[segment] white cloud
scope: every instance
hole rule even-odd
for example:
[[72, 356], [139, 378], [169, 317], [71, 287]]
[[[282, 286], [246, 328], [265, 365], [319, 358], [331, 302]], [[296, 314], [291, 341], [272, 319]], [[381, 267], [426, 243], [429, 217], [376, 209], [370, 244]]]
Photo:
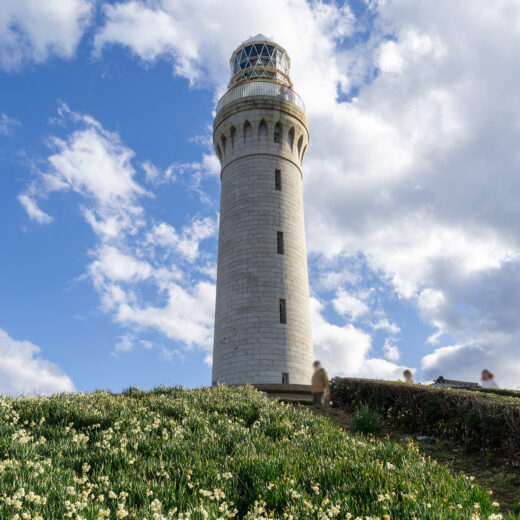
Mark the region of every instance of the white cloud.
[[[427, 377], [459, 374], [474, 380], [485, 366], [495, 369], [502, 384], [516, 385], [520, 374], [518, 363], [508, 362], [517, 357], [520, 328], [511, 315], [520, 313], [520, 303], [513, 293], [519, 266], [520, 234], [511, 224], [520, 218], [520, 209], [513, 194], [520, 192], [518, 147], [513, 144], [520, 139], [519, 114], [520, 99], [515, 80], [520, 68], [508, 50], [520, 46], [520, 34], [512, 30], [513, 20], [520, 20], [519, 4], [510, 1], [492, 6], [484, 2], [460, 7], [447, 25], [444, 13], [451, 8], [448, 2], [417, 4], [406, 0], [379, 4], [376, 28], [368, 45], [346, 53], [349, 63], [364, 61], [367, 72], [375, 63], [381, 69], [370, 85], [362, 85], [355, 101], [321, 117], [309, 113], [313, 139], [310, 145], [305, 174], [306, 211], [309, 251], [330, 257], [363, 254], [372, 270], [391, 282], [400, 297], [416, 305], [422, 319], [437, 329], [428, 342], [442, 345], [443, 338], [456, 338], [458, 351], [438, 349], [422, 363]], [[383, 34], [394, 33], [395, 41], [386, 41]]]
[[[155, 2], [121, 2], [104, 6], [105, 23], [95, 36], [95, 45], [98, 55], [107, 45], [120, 44], [147, 63], [164, 57], [172, 61], [174, 72], [193, 83], [217, 85], [220, 91], [227, 85], [230, 53], [240, 42], [260, 31], [272, 36], [290, 50], [296, 84], [302, 85], [303, 77], [317, 95], [307, 99], [308, 105], [333, 104], [337, 91], [335, 83], [337, 75], [346, 81], [342, 67], [330, 61], [334, 48], [334, 43], [351, 34], [354, 20], [348, 6], [337, 7], [320, 3], [309, 4], [303, 0], [288, 1], [268, 0], [262, 4], [231, 0], [219, 4], [203, 0], [187, 5], [160, 0]], [[308, 67], [309, 59], [313, 67]]]
[[[178, 61], [176, 68], [179, 73], [189, 74], [189, 60], [197, 57], [197, 53], [192, 42], [193, 34], [190, 27], [186, 27], [182, 22], [161, 9], [157, 9], [152, 3], [131, 1], [114, 5], [106, 4], [104, 8], [105, 15], [110, 21], [97, 35], [95, 40], [98, 51], [107, 43], [115, 41], [130, 48], [140, 57], [145, 60], [155, 60], [158, 56], [168, 53], [176, 53]], [[186, 9], [187, 6], [178, 5], [177, 9], [187, 15], [191, 9]]]
[[26, 394], [48, 394], [60, 392], [72, 392], [76, 389], [70, 378], [64, 374], [57, 365], [40, 357], [41, 348], [28, 341], [22, 341], [11, 338], [6, 331], [0, 329], [0, 393], [15, 395]]
[[0, 5], [0, 66], [6, 70], [15, 69], [25, 62], [43, 62], [50, 56], [55, 55], [62, 58], [69, 58], [73, 55], [82, 36], [92, 17], [93, 12], [94, 0], [1, 0]]
[[424, 312], [431, 312], [437, 310], [445, 304], [446, 300], [443, 294], [440, 290], [429, 288], [424, 288], [419, 294], [417, 299], [417, 303], [420, 310]]
[[116, 314], [117, 319], [120, 323], [141, 329], [153, 329], [159, 331], [172, 340], [178, 341], [190, 348], [198, 347], [205, 349], [212, 349], [215, 294], [215, 284], [207, 282], [198, 282], [191, 287], [185, 288], [177, 284], [171, 284], [167, 290], [167, 303], [161, 307], [151, 304], [144, 305], [140, 302], [133, 302], [126, 300], [118, 302]]
[[27, 194], [22, 194], [17, 198], [22, 205], [30, 218], [41, 224], [47, 224], [53, 221], [53, 217], [41, 210], [33, 198]]
[[129, 352], [133, 350], [135, 346], [136, 337], [132, 334], [128, 333], [120, 337], [114, 348], [115, 353], [125, 352]]
[[502, 338], [503, 341], [485, 344], [470, 343], [453, 345], [441, 347], [422, 359], [422, 369], [428, 379], [434, 379], [441, 375], [445, 377], [475, 382], [479, 382], [481, 371], [486, 368], [496, 374], [496, 380], [500, 387], [520, 389], [520, 383], [516, 374], [520, 371], [520, 361], [518, 355], [518, 345], [516, 341], [510, 343], [510, 338]]
[[336, 297], [332, 301], [335, 311], [342, 316], [349, 316], [354, 320], [368, 312], [369, 308], [363, 301], [347, 293], [344, 289], [337, 290]]
[[45, 198], [54, 192], [66, 192], [71, 191], [83, 197], [88, 204], [81, 208], [85, 218], [99, 236], [106, 240], [114, 239], [124, 232], [135, 233], [142, 224], [142, 209], [135, 201], [143, 195], [149, 195], [135, 180], [135, 170], [132, 165], [133, 151], [123, 145], [118, 134], [106, 131], [98, 122], [89, 116], [74, 113], [65, 105], [60, 105], [59, 110], [60, 118], [65, 122], [71, 120], [79, 127], [65, 140], [55, 137], [49, 139], [49, 146], [55, 151], [47, 159], [48, 171], [42, 171], [36, 181], [28, 186], [26, 192], [20, 195], [19, 199], [26, 209], [30, 217], [40, 222], [49, 222], [49, 216], [38, 208], [35, 197]]
[[147, 350], [151, 350], [153, 348], [153, 344], [150, 340], [140, 339], [135, 334], [131, 333], [126, 333], [119, 337], [117, 341], [114, 346], [114, 351], [112, 355], [117, 358], [119, 354], [133, 351], [137, 347], [141, 347]]
[[166, 169], [162, 170], [149, 161], [142, 162], [141, 167], [145, 173], [146, 181], [156, 187], [166, 183], [175, 183], [197, 194], [202, 202], [207, 205], [215, 206], [217, 202], [201, 189], [201, 183], [208, 178], [218, 179], [220, 172], [220, 163], [216, 155], [213, 151], [212, 138], [208, 134], [204, 136], [198, 136], [188, 140], [204, 147], [209, 151], [203, 153], [200, 161], [186, 162], [185, 163], [175, 162], [171, 163]]
[[372, 346], [372, 340], [370, 335], [364, 331], [350, 324], [339, 326], [328, 322], [324, 315], [325, 305], [315, 298], [311, 298], [311, 311], [313, 334], [313, 339], [315, 351], [315, 358], [320, 360], [332, 375], [339, 376], [369, 377], [391, 379], [397, 379], [404, 368], [390, 361], [370, 357]]
[[390, 342], [387, 338], [383, 346], [384, 357], [390, 361], [397, 361], [400, 359], [401, 353], [398, 347]]
[[[317, 289], [332, 290], [348, 283], [354, 286], [361, 278], [359, 274], [351, 272], [350, 270], [344, 268], [338, 271], [332, 270], [326, 268], [321, 270], [317, 280], [315, 281]], [[320, 267], [327, 263], [323, 262], [323, 258], [319, 258]]]
[[[425, 318], [437, 328], [437, 332], [429, 338], [431, 344], [440, 345], [429, 355], [423, 359], [423, 369], [430, 378], [442, 375], [454, 377], [458, 372], [469, 380], [478, 381], [482, 369], [487, 368], [495, 372], [501, 385], [518, 388], [520, 364], [518, 360], [520, 329], [518, 314], [520, 306], [520, 265], [515, 261], [509, 261], [498, 268], [472, 273], [469, 279], [461, 279], [456, 271], [447, 276], [444, 285], [443, 298], [440, 305], [433, 297], [433, 305], [422, 307], [421, 311]], [[440, 339], [453, 336], [459, 341], [443, 346]]]
[[148, 243], [163, 248], [169, 252], [176, 252], [190, 262], [194, 262], [199, 257], [199, 245], [201, 241], [214, 236], [217, 230], [217, 222], [215, 218], [207, 217], [193, 219], [190, 224], [184, 227], [181, 234], [178, 234], [174, 227], [164, 222], [154, 226], [147, 236]]
[[8, 116], [6, 113], [2, 112], [0, 115], [0, 135], [8, 135], [12, 133], [16, 127], [22, 126], [21, 125], [20, 121], [17, 120]]
[[150, 277], [152, 273], [152, 269], [151, 265], [144, 261], [139, 260], [128, 254], [124, 254], [114, 246], [106, 245], [102, 245], [96, 252], [96, 259], [89, 265], [89, 271], [93, 279], [97, 283], [102, 284], [106, 281], [115, 282], [136, 282], [144, 280]]
[[311, 302], [311, 311], [313, 331], [313, 339], [315, 347], [315, 357], [319, 359], [327, 366], [334, 367], [334, 371], [341, 375], [357, 373], [361, 368], [371, 349], [371, 339], [370, 335], [350, 324], [342, 326], [338, 326], [330, 323], [323, 317], [324, 305], [318, 300], [312, 297]]
[[394, 41], [389, 41], [382, 44], [380, 48], [379, 65], [380, 69], [384, 72], [391, 72], [398, 73], [402, 71], [404, 61], [398, 49], [398, 47]]
[[52, 145], [56, 149], [56, 153], [47, 159], [52, 167], [51, 178], [47, 179], [48, 185], [58, 190], [69, 189], [87, 196], [94, 197], [100, 204], [109, 205], [130, 201], [137, 196], [143, 194], [144, 190], [133, 180], [135, 172], [130, 162], [134, 153], [121, 144], [117, 135], [106, 131], [98, 125], [86, 120], [87, 127], [73, 133], [66, 142], [57, 138], [52, 139]]
[[159, 178], [160, 174], [159, 170], [154, 164], [149, 161], [144, 161], [141, 165], [144, 171], [145, 171], [146, 179], [147, 181], [152, 183], [154, 182]]
[[163, 174], [156, 177], [152, 181], [157, 185], [166, 182], [176, 182], [199, 195], [201, 202], [210, 205], [215, 205], [215, 201], [210, 198], [201, 188], [201, 184], [203, 180], [210, 178], [218, 179], [220, 172], [220, 163], [216, 155], [212, 149], [213, 145], [211, 139], [202, 139], [196, 138], [194, 141], [205, 146], [209, 150], [211, 147], [211, 151], [202, 154], [201, 160], [187, 163], [181, 163], [175, 162], [169, 165], [166, 169]]
[[46, 218], [39, 214], [35, 198], [49, 198], [51, 194], [72, 192], [79, 197], [78, 209], [97, 237], [97, 244], [90, 252], [92, 260], [85, 270], [100, 296], [102, 310], [112, 316], [115, 321], [130, 329], [115, 343], [114, 354], [133, 351], [137, 344], [149, 349], [152, 345], [137, 334], [146, 329], [154, 330], [187, 348], [211, 349], [212, 342], [215, 290], [215, 284], [205, 278], [214, 278], [214, 256], [201, 250], [201, 243], [216, 236], [217, 215], [188, 217], [180, 232], [164, 221], [155, 221], [145, 210], [141, 203], [142, 198], [154, 196], [139, 185], [133, 164], [134, 152], [123, 144], [118, 134], [108, 131], [90, 116], [72, 112], [65, 106], [59, 106], [61, 123], [75, 127], [66, 139], [53, 138], [48, 141], [53, 151], [47, 158], [46, 167], [19, 198], [31, 217], [41, 221]]
[[398, 334], [401, 330], [399, 326], [389, 321], [388, 318], [381, 318], [378, 320], [370, 323], [370, 327], [375, 331], [382, 330], [386, 331], [392, 335]]

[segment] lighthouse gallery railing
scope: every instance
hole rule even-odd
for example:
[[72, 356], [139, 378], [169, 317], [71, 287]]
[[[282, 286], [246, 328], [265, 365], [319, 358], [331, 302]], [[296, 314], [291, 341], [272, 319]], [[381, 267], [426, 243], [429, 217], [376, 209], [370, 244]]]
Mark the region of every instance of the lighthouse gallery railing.
[[218, 112], [224, 107], [234, 101], [251, 96], [267, 96], [278, 97], [292, 102], [302, 110], [305, 111], [304, 103], [300, 97], [295, 91], [284, 85], [268, 81], [262, 81], [257, 80], [246, 82], [238, 85], [227, 91], [220, 99], [215, 110]]

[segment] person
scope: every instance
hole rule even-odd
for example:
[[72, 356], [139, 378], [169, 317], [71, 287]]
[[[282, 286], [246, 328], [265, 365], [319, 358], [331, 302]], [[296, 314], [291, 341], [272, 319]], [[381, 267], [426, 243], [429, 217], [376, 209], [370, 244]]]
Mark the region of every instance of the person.
[[410, 369], [405, 369], [403, 372], [403, 377], [405, 382], [408, 383], [415, 383], [413, 374]]
[[329, 385], [329, 378], [327, 372], [321, 365], [320, 361], [315, 361], [313, 364], [314, 372], [312, 376], [311, 383], [311, 392], [313, 396], [313, 403], [320, 406], [324, 404], [327, 397], [328, 399]]
[[499, 388], [497, 383], [496, 383], [494, 374], [489, 370], [488, 369], [484, 369], [481, 374], [481, 379], [479, 385], [483, 388]]

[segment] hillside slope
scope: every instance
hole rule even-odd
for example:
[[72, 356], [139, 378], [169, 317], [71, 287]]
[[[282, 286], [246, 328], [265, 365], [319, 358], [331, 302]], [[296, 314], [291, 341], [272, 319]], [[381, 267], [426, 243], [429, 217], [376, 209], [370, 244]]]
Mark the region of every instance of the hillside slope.
[[124, 518], [144, 520], [161, 519], [273, 518], [302, 519], [348, 518], [413, 519], [497, 519], [501, 517], [491, 497], [466, 478], [454, 476], [446, 469], [424, 459], [414, 448], [383, 441], [368, 441], [346, 433], [325, 418], [314, 416], [308, 411], [263, 398], [252, 388], [231, 389], [221, 387], [194, 390], [160, 389], [150, 392], [131, 391], [117, 396], [104, 391], [85, 395], [62, 395], [49, 398], [0, 398], [0, 519], [60, 520], [65, 518], [92, 520]]

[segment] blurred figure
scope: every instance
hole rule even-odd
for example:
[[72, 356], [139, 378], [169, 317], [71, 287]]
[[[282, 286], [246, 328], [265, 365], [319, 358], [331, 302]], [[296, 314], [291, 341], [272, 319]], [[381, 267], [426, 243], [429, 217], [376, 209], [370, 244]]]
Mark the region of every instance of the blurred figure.
[[498, 384], [496, 383], [494, 374], [490, 371], [488, 369], [484, 369], [481, 374], [481, 379], [479, 385], [483, 388], [499, 388]]
[[405, 382], [408, 383], [415, 383], [413, 374], [409, 369], [405, 369], [403, 372], [403, 377]]
[[313, 363], [314, 371], [311, 381], [311, 392], [313, 396], [313, 403], [316, 405], [322, 406], [325, 402], [326, 397], [328, 400], [329, 386], [329, 379], [328, 375], [326, 371], [318, 360]]

